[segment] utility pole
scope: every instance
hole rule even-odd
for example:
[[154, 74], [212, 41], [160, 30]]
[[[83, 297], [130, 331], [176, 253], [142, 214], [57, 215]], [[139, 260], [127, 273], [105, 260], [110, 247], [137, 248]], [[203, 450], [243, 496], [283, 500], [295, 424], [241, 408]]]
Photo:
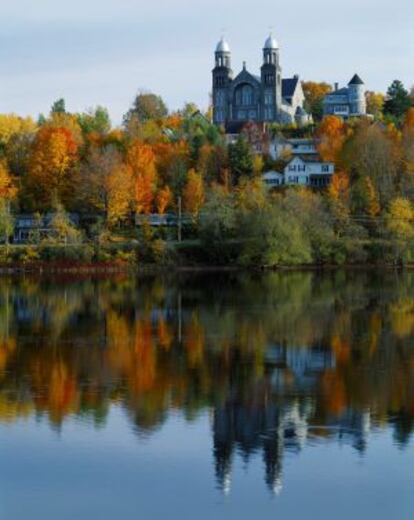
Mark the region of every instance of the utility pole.
[[182, 240], [182, 199], [180, 195], [178, 198], [178, 224], [177, 222], [178, 230], [177, 228], [178, 234], [178, 242], [181, 242]]

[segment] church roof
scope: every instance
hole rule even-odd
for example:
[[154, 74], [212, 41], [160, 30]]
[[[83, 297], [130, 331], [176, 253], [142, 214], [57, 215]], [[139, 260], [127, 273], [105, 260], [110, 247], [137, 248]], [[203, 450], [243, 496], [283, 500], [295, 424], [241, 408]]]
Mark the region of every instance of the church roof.
[[223, 36], [217, 45], [216, 50], [216, 52], [224, 52], [229, 53], [230, 51], [230, 47], [227, 41], [226, 41]]
[[351, 80], [348, 84], [349, 85], [363, 85], [364, 83], [360, 77], [359, 78], [358, 74], [355, 74]]
[[270, 34], [266, 41], [264, 45], [264, 49], [277, 49], [279, 48], [278, 43], [274, 37]]
[[295, 77], [291, 78], [286, 78], [282, 80], [282, 97], [287, 98], [291, 98], [294, 94], [296, 90], [299, 81], [299, 77]]

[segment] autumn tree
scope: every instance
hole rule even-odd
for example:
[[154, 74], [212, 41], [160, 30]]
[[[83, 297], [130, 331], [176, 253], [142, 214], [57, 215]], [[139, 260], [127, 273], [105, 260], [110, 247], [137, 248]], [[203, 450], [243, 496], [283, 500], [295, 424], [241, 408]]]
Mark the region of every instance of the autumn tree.
[[413, 261], [413, 250], [414, 228], [414, 209], [412, 204], [408, 199], [401, 197], [397, 197], [390, 202], [385, 218], [385, 222], [386, 230], [393, 244], [394, 256], [395, 261], [400, 263], [407, 259]]
[[205, 200], [205, 196], [203, 180], [200, 174], [193, 169], [188, 172], [187, 181], [183, 191], [183, 204], [184, 210], [191, 214], [193, 217], [197, 217], [203, 205]]
[[342, 119], [335, 116], [326, 116], [317, 129], [316, 134], [318, 141], [318, 146], [317, 144], [318, 151], [324, 161], [338, 163], [340, 154], [347, 138], [350, 133], [346, 124]]
[[305, 106], [307, 111], [312, 114], [314, 121], [320, 121], [323, 116], [323, 102], [324, 98], [328, 93], [332, 91], [332, 86], [325, 82], [303, 81], [302, 86], [305, 97]]
[[10, 210], [10, 202], [15, 196], [17, 192], [12, 180], [6, 163], [4, 160], [0, 160], [0, 237], [5, 239], [5, 242], [8, 243], [8, 238], [13, 230], [13, 219]]
[[149, 92], [145, 92], [141, 91], [136, 97], [131, 108], [124, 117], [124, 124], [127, 129], [135, 124], [141, 124], [150, 120], [159, 120], [165, 118], [168, 114], [168, 110], [164, 102], [161, 97]]
[[122, 157], [118, 150], [113, 145], [102, 149], [98, 148], [92, 149], [81, 167], [80, 181], [78, 185], [78, 194], [80, 202], [90, 208], [91, 211], [105, 214], [105, 222], [111, 226], [126, 218], [131, 208], [131, 204], [133, 199], [133, 180], [131, 168], [123, 162]]
[[127, 164], [131, 167], [135, 184], [135, 195], [136, 211], [139, 213], [150, 214], [152, 209], [155, 193], [157, 181], [157, 177], [156, 160], [154, 152], [151, 146], [135, 141], [129, 148], [127, 152]]
[[156, 199], [156, 205], [158, 214], [162, 215], [165, 214], [166, 210], [171, 203], [173, 198], [173, 195], [171, 189], [166, 185], [158, 190], [157, 196]]
[[351, 176], [351, 181], [362, 178], [369, 177], [379, 198], [380, 205], [383, 207], [391, 197], [396, 188], [398, 165], [400, 158], [399, 145], [398, 143], [399, 137], [395, 135], [392, 129], [387, 129], [378, 124], [372, 124], [366, 121], [362, 121], [356, 126], [353, 136], [349, 139], [342, 155], [343, 162], [347, 170]]
[[67, 201], [72, 193], [74, 182], [74, 170], [78, 156], [78, 147], [72, 134], [67, 128], [57, 128], [45, 126], [38, 131], [34, 142], [29, 163], [28, 188], [32, 197], [33, 206], [43, 209], [50, 207], [53, 200]]
[[385, 101], [385, 96], [381, 93], [371, 91], [367, 91], [365, 95], [366, 100], [367, 112], [368, 114], [372, 115], [377, 119], [381, 119], [383, 114], [383, 110]]

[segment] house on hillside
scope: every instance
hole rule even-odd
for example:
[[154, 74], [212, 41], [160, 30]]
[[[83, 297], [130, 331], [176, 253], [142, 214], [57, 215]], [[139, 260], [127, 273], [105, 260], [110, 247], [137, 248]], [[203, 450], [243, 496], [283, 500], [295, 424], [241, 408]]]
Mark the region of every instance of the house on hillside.
[[332, 176], [335, 172], [335, 168], [333, 163], [322, 161], [319, 157], [307, 156], [296, 156], [287, 164], [284, 170], [284, 179], [286, 185], [298, 185], [316, 187], [324, 187], [330, 184]]
[[326, 95], [323, 101], [323, 115], [333, 115], [347, 119], [351, 117], [359, 117], [367, 115], [365, 92], [365, 85], [361, 78], [356, 73], [346, 87], [338, 89], [338, 84], [335, 84], [335, 89]]

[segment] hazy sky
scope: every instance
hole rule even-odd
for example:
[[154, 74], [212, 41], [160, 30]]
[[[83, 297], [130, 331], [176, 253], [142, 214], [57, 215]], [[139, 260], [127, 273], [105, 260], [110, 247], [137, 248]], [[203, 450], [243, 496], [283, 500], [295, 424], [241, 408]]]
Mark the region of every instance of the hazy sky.
[[224, 28], [232, 50], [233, 70], [237, 73], [246, 59], [249, 71], [257, 73], [261, 64], [262, 47], [271, 26], [281, 48], [281, 58], [284, 77], [298, 72], [302, 79], [347, 83], [354, 72], [358, 72], [370, 90], [385, 90], [393, 79], [400, 78], [408, 87], [414, 84], [414, 0], [348, 0], [344, 2], [321, 0], [280, 1], [276, 0], [207, 0], [202, 2], [193, 0], [0, 0], [0, 17], [2, 24], [0, 35], [0, 111], [35, 115], [47, 111], [54, 100], [64, 96], [69, 110], [76, 111], [100, 104], [108, 108], [114, 123], [119, 123], [140, 88], [160, 93], [170, 108], [178, 108], [186, 101], [193, 101], [203, 107], [207, 106], [210, 87], [214, 48]]

